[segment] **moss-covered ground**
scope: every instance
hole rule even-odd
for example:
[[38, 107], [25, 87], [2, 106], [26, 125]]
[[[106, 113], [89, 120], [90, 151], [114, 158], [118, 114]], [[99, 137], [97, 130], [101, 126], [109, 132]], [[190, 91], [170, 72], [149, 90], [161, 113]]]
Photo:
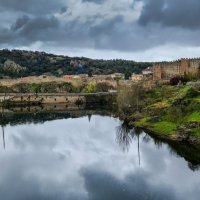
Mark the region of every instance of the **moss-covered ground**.
[[141, 110], [140, 115], [133, 114], [130, 118], [133, 125], [137, 127], [145, 128], [158, 135], [162, 137], [166, 137], [167, 136], [175, 138], [192, 139], [196, 141], [200, 141], [200, 93], [199, 89], [189, 86], [162, 86], [147, 92], [144, 102], [145, 101], [143, 108]]

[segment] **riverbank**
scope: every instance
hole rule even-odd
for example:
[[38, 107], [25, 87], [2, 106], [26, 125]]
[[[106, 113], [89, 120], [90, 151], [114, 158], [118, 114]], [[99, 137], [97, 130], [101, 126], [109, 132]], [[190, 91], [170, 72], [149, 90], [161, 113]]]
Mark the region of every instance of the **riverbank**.
[[[129, 109], [123, 116], [128, 122], [131, 126], [141, 128], [161, 139], [173, 140], [178, 141], [186, 141], [190, 143], [196, 143], [200, 144], [200, 91], [198, 87], [188, 86], [161, 86], [149, 91], [148, 91], [139, 96], [140, 100], [139, 105]], [[138, 109], [135, 108], [138, 107]]]

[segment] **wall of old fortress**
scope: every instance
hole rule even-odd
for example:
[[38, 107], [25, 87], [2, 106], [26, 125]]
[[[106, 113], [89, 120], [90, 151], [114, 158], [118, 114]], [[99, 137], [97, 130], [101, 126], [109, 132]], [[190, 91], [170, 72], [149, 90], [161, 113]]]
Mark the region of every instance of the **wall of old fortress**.
[[170, 62], [163, 62], [154, 64], [153, 69], [153, 79], [156, 80], [168, 80], [173, 77], [176, 76], [182, 76], [185, 74], [190, 74], [195, 75], [199, 73], [200, 71], [200, 58], [198, 59], [181, 59], [176, 61]]

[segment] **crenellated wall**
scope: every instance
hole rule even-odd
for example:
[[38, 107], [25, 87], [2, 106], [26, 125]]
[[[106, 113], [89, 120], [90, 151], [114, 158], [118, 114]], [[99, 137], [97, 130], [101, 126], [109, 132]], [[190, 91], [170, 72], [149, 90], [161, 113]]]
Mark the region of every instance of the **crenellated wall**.
[[183, 76], [186, 74], [192, 74], [194, 75], [199, 73], [200, 71], [200, 58], [198, 59], [183, 59], [185, 58], [171, 62], [163, 62], [154, 64], [153, 69], [153, 80], [168, 80], [173, 77], [178, 75], [179, 76]]

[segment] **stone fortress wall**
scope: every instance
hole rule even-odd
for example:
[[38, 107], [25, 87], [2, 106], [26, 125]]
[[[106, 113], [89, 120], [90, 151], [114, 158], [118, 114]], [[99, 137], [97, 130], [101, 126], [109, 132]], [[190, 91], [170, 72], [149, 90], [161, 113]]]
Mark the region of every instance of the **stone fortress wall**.
[[190, 74], [195, 75], [199, 73], [200, 71], [200, 58], [190, 59], [186, 59], [182, 58], [182, 59], [171, 62], [167, 62], [155, 63], [153, 66], [153, 80], [157, 81], [158, 80], [168, 80], [173, 77], [176, 76], [183, 76], [186, 74]]

